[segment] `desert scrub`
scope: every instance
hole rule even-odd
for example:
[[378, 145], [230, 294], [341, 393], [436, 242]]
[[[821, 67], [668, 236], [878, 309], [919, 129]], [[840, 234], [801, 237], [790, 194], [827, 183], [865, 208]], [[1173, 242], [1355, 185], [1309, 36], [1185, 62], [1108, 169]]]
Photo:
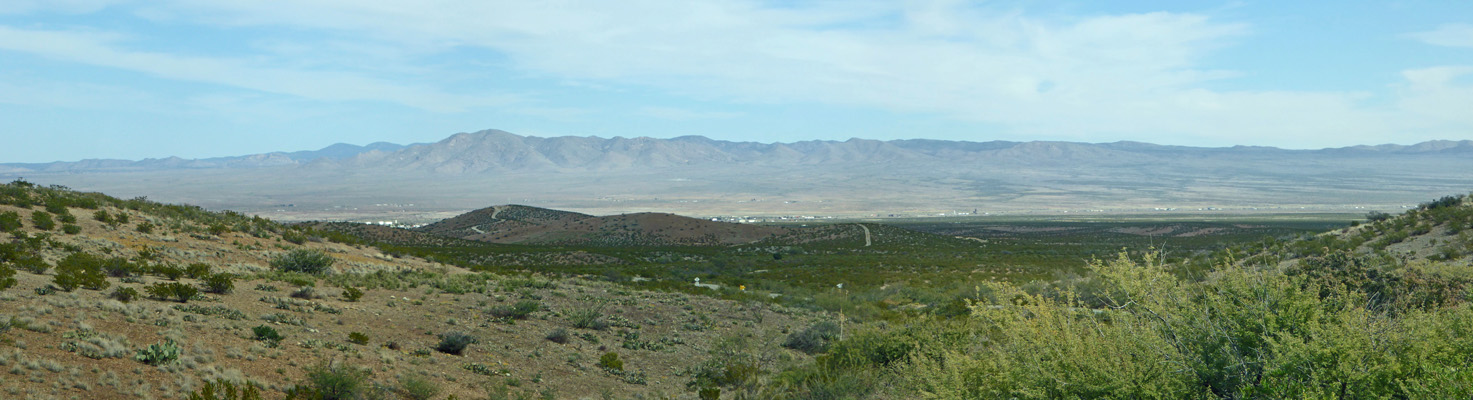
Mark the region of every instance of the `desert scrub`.
[[0, 232], [9, 232], [14, 231], [22, 227], [22, 222], [19, 214], [14, 211], [7, 211], [5, 212], [0, 212]]
[[356, 302], [360, 300], [364, 294], [363, 290], [350, 286], [345, 287], [342, 293], [342, 297], [344, 301], [352, 302]]
[[102, 269], [105, 260], [85, 253], [73, 253], [56, 264], [56, 275], [52, 281], [62, 290], [70, 292], [78, 287], [94, 290], [103, 290], [110, 286]]
[[323, 363], [316, 366], [307, 368], [306, 382], [287, 390], [287, 399], [338, 400], [361, 399], [372, 389], [369, 381], [370, 371], [363, 369], [339, 365], [331, 363]]
[[609, 323], [604, 319], [603, 304], [598, 304], [593, 306], [572, 311], [568, 316], [569, 322], [576, 328], [583, 329], [604, 330], [609, 327]]
[[62, 338], [69, 339], [58, 348], [66, 351], [73, 352], [92, 359], [117, 358], [122, 358], [131, 353], [130, 346], [126, 338], [118, 335], [101, 334], [88, 328], [76, 331], [64, 333]]
[[477, 342], [476, 338], [467, 334], [459, 332], [449, 332], [439, 335], [441, 341], [436, 345], [435, 350], [448, 354], [457, 355], [461, 355], [469, 344]]
[[567, 344], [570, 340], [570, 335], [566, 329], [562, 328], [558, 328], [548, 333], [545, 337], [546, 340], [561, 344]]
[[829, 321], [824, 321], [815, 324], [801, 331], [795, 332], [789, 335], [782, 344], [783, 347], [801, 351], [808, 354], [820, 353], [826, 350], [830, 342], [838, 339], [840, 329], [838, 325]]
[[171, 339], [167, 339], [159, 344], [152, 344], [145, 348], [138, 350], [134, 358], [138, 361], [155, 366], [171, 364], [178, 361], [180, 354], [180, 349], [177, 344]]
[[613, 352], [608, 352], [601, 356], [598, 365], [603, 369], [611, 373], [622, 372], [624, 369], [624, 363], [618, 354]]
[[234, 287], [234, 276], [227, 273], [220, 273], [218, 274], [212, 274], [204, 277], [202, 284], [206, 292], [218, 294], [227, 294], [233, 291]]
[[184, 272], [187, 277], [195, 279], [203, 278], [211, 275], [212, 268], [209, 264], [201, 263], [191, 263], [184, 267]]
[[168, 283], [159, 283], [148, 286], [145, 290], [150, 297], [160, 300], [171, 300], [183, 303], [187, 302], [198, 294], [198, 290], [192, 286], [177, 282], [170, 282]]
[[49, 231], [55, 229], [56, 223], [51, 214], [44, 211], [36, 211], [32, 213], [31, 218], [33, 226], [38, 229], [44, 231]]
[[415, 376], [407, 376], [400, 380], [398, 391], [403, 397], [412, 400], [428, 400], [436, 396], [440, 390], [438, 386], [426, 379]]
[[120, 301], [124, 303], [128, 303], [140, 296], [139, 292], [135, 289], [131, 287], [124, 287], [120, 286], [111, 293], [110, 292], [109, 297]]
[[542, 306], [539, 302], [532, 300], [522, 300], [510, 306], [502, 305], [491, 308], [489, 312], [493, 317], [507, 319], [525, 319], [532, 313], [540, 310]]
[[334, 258], [321, 250], [298, 249], [274, 257], [270, 262], [271, 266], [278, 271], [291, 272], [299, 272], [316, 275], [326, 274], [330, 272], [330, 268], [335, 262]]
[[253, 328], [252, 329], [254, 340], [267, 342], [273, 347], [281, 341], [283, 337], [279, 332], [272, 327], [265, 325], [260, 325]]
[[0, 264], [0, 291], [3, 291], [17, 285], [17, 280], [15, 277], [16, 271], [7, 265]]
[[208, 316], [216, 316], [232, 320], [243, 320], [248, 318], [246, 314], [238, 310], [223, 306], [218, 305], [214, 306], [182, 305], [176, 305], [172, 307], [179, 311]]
[[227, 380], [221, 380], [217, 381], [206, 381], [198, 392], [190, 393], [187, 400], [261, 400], [260, 389], [254, 384], [247, 382], [242, 384], [238, 387], [234, 384]]
[[370, 339], [368, 335], [364, 333], [360, 332], [351, 332], [348, 336], [348, 341], [355, 344], [362, 345], [367, 345]]

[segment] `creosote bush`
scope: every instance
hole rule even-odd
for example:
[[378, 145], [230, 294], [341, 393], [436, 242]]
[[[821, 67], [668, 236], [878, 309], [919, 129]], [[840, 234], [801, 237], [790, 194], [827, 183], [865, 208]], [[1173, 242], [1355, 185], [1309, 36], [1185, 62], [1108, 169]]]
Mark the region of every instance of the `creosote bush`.
[[324, 363], [307, 369], [306, 383], [298, 385], [287, 391], [287, 400], [356, 400], [362, 398], [371, 391], [371, 383], [368, 379], [371, 373], [365, 369], [339, 365], [332, 363]]
[[534, 300], [521, 300], [514, 304], [509, 306], [504, 305], [496, 306], [490, 309], [489, 313], [494, 317], [498, 318], [525, 319], [532, 313], [540, 310], [542, 306], [540, 303]]
[[73, 253], [59, 262], [55, 268], [56, 272], [53, 282], [61, 289], [69, 292], [79, 287], [94, 290], [103, 290], [111, 286], [102, 270], [102, 266], [105, 261], [101, 258], [84, 253]]
[[459, 332], [448, 332], [440, 335], [440, 342], [436, 345], [435, 350], [448, 354], [457, 355], [461, 355], [468, 346], [476, 342], [476, 338], [467, 334]]
[[140, 296], [139, 292], [135, 289], [130, 287], [124, 287], [120, 286], [111, 293], [110, 292], [109, 297], [120, 301], [124, 303], [128, 303]]
[[603, 369], [612, 373], [621, 372], [624, 370], [624, 362], [617, 353], [609, 352], [601, 356], [598, 365]]
[[189, 394], [188, 400], [262, 400], [260, 389], [255, 385], [249, 382], [241, 384], [238, 388], [235, 384], [228, 381], [220, 380], [222, 381], [206, 381], [199, 391]]
[[206, 292], [218, 294], [227, 294], [233, 291], [234, 287], [234, 279], [233, 275], [226, 273], [220, 273], [207, 276], [201, 281]]
[[198, 290], [193, 286], [178, 282], [169, 282], [167, 283], [158, 283], [148, 286], [145, 290], [150, 297], [161, 300], [171, 300], [183, 303], [187, 302], [198, 294]]
[[350, 287], [345, 287], [342, 293], [342, 297], [344, 301], [352, 302], [356, 302], [360, 300], [364, 294], [364, 292], [357, 288], [349, 286]]
[[272, 327], [267, 325], [260, 325], [253, 328], [252, 329], [254, 340], [271, 342], [273, 344], [280, 342], [284, 337], [276, 330]]
[[348, 341], [355, 344], [362, 345], [367, 345], [370, 339], [368, 335], [364, 333], [360, 332], [351, 332], [348, 336]]
[[298, 249], [277, 256], [271, 260], [270, 264], [276, 270], [288, 272], [299, 272], [317, 275], [328, 274], [335, 261], [333, 257], [320, 250]]

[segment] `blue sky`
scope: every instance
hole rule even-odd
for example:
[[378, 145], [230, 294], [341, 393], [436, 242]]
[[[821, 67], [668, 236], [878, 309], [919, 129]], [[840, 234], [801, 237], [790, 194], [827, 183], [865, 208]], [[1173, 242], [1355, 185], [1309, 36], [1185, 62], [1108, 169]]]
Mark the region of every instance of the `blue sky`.
[[744, 141], [887, 139], [1133, 141], [1200, 146], [1258, 145], [1301, 148], [1473, 139], [1473, 1], [1236, 2], [692, 1], [685, 0], [565, 1], [210, 0], [5, 0], [0, 9], [0, 162], [41, 162], [90, 158], [206, 157], [321, 148], [334, 143], [430, 142], [454, 133], [493, 128], [535, 136], [670, 137], [689, 135]]

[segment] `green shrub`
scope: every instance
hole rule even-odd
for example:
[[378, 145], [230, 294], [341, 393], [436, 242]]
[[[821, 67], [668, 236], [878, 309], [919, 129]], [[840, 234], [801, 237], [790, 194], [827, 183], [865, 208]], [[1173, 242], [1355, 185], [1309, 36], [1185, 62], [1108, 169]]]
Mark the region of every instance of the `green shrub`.
[[491, 308], [489, 312], [493, 317], [499, 318], [524, 319], [532, 313], [540, 310], [542, 306], [539, 302], [532, 300], [522, 300], [510, 306], [502, 305]]
[[298, 385], [287, 391], [287, 399], [312, 400], [357, 400], [363, 398], [369, 391], [371, 385], [368, 379], [370, 371], [362, 369], [325, 363], [307, 369], [307, 382], [303, 385]]
[[783, 347], [789, 348], [801, 351], [808, 354], [820, 353], [826, 350], [830, 342], [838, 338], [840, 329], [838, 325], [829, 321], [824, 321], [813, 325], [801, 331], [794, 332], [788, 336], [782, 344]]
[[414, 376], [407, 376], [400, 381], [399, 390], [403, 397], [412, 400], [427, 400], [432, 398], [438, 394], [440, 389], [437, 385], [425, 379]]
[[136, 231], [141, 233], [150, 234], [154, 232], [155, 225], [149, 222], [145, 221], [139, 223], [135, 228]]
[[128, 303], [140, 296], [136, 289], [129, 287], [122, 287], [120, 286], [113, 291], [109, 296], [111, 298], [116, 299], [124, 303]]
[[370, 339], [368, 335], [361, 332], [351, 332], [348, 336], [348, 340], [349, 342], [361, 345], [367, 345]]
[[568, 316], [569, 320], [573, 327], [583, 329], [603, 330], [609, 327], [608, 321], [604, 320], [603, 305], [601, 304], [594, 306], [580, 309], [572, 311]]
[[186, 272], [184, 269], [172, 264], [160, 264], [152, 267], [153, 272], [170, 280], [176, 281], [185, 276]]
[[333, 257], [320, 250], [297, 249], [285, 254], [279, 255], [270, 261], [271, 266], [277, 270], [288, 272], [299, 272], [317, 275], [325, 274], [331, 271], [330, 267], [336, 262]]
[[94, 220], [107, 224], [112, 225], [114, 220], [110, 214], [104, 210], [98, 210], [93, 213]]
[[253, 328], [252, 329], [254, 340], [272, 342], [273, 344], [279, 342], [284, 338], [280, 333], [272, 327], [267, 325], [260, 325]]
[[562, 328], [558, 328], [548, 333], [545, 337], [546, 340], [561, 344], [567, 344], [570, 340], [570, 335], [566, 329]]
[[183, 303], [187, 302], [198, 294], [198, 290], [193, 286], [177, 282], [170, 282], [168, 283], [159, 283], [149, 286], [145, 289], [149, 296], [161, 300], [172, 300]]
[[230, 232], [230, 228], [223, 224], [216, 223], [211, 225], [206, 229], [210, 234], [216, 236], [220, 236], [226, 233]]
[[260, 389], [252, 383], [244, 383], [239, 387], [228, 381], [221, 380], [213, 382], [207, 380], [198, 392], [190, 393], [188, 400], [261, 400]]
[[198, 279], [210, 276], [212, 268], [209, 264], [201, 263], [190, 263], [184, 269], [184, 275], [193, 279]]
[[73, 253], [59, 262], [56, 267], [56, 274], [53, 281], [62, 290], [70, 292], [78, 287], [94, 290], [103, 290], [110, 286], [102, 269], [105, 260], [85, 253]]
[[9, 232], [17, 230], [23, 226], [19, 213], [12, 211], [7, 211], [3, 212], [0, 212], [0, 232]]
[[[74, 224], [77, 222], [77, 218], [73, 215], [69, 214], [57, 214], [57, 220], [64, 224]], [[62, 227], [65, 228], [65, 225]]]
[[449, 332], [439, 335], [440, 341], [434, 349], [447, 354], [457, 355], [461, 355], [467, 346], [478, 341], [475, 337], [459, 332]]
[[177, 361], [180, 355], [180, 349], [172, 339], [167, 339], [163, 342], [158, 344], [152, 344], [145, 348], [138, 350], [134, 360], [140, 361], [147, 364], [156, 366], [160, 365], [171, 364]]
[[350, 302], [356, 302], [360, 300], [364, 294], [364, 292], [357, 288], [349, 286], [344, 288], [342, 295], [343, 300]]
[[287, 241], [294, 244], [301, 245], [306, 243], [308, 239], [307, 235], [300, 232], [294, 231], [290, 231], [282, 233], [282, 238]]
[[74, 235], [79, 234], [82, 230], [80, 226], [72, 224], [65, 224], [61, 227], [64, 234]]
[[44, 231], [55, 230], [56, 224], [50, 213], [43, 211], [36, 211], [32, 213], [31, 218], [33, 226], [38, 229]]
[[110, 277], [123, 278], [134, 276], [140, 274], [143, 268], [138, 265], [131, 262], [126, 258], [122, 257], [113, 257], [104, 261], [102, 265], [103, 272]]
[[8, 289], [16, 285], [18, 280], [14, 277], [17, 272], [12, 268], [4, 264], [0, 264], [0, 291]]
[[202, 281], [203, 286], [205, 291], [209, 293], [222, 294], [227, 294], [233, 291], [234, 288], [233, 275], [226, 273], [207, 275]]
[[612, 373], [624, 371], [624, 363], [618, 354], [613, 352], [608, 352], [601, 356], [598, 365], [605, 370]]

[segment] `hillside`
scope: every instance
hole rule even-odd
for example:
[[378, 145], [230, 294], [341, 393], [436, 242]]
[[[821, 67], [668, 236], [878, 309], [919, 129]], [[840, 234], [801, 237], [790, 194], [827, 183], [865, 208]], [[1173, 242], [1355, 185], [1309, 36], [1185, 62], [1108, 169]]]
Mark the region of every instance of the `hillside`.
[[[692, 376], [720, 369], [735, 344], [764, 370], [808, 359], [808, 355], [779, 347], [785, 331], [808, 326], [811, 314], [778, 306], [636, 290], [575, 276], [501, 275], [472, 271], [361, 245], [333, 242], [344, 237], [230, 213], [212, 213], [193, 206], [173, 206], [16, 182], [0, 186], [0, 364], [11, 372], [0, 378], [0, 398], [183, 398], [210, 380], [255, 386], [268, 399], [282, 398], [286, 389], [322, 387], [312, 377], [358, 382], [363, 395], [378, 398], [502, 398], [693, 397]], [[280, 265], [304, 265], [315, 253], [332, 260], [326, 273], [282, 272]], [[198, 294], [177, 297], [155, 287], [201, 290]], [[462, 354], [446, 353], [457, 344], [460, 336], [470, 339]], [[157, 365], [134, 359], [144, 353]], [[164, 352], [142, 352], [155, 345]]]
[[485, 242], [548, 245], [606, 246], [659, 246], [726, 245], [751, 243], [785, 232], [783, 228], [709, 221], [664, 213], [638, 213], [596, 217], [583, 214], [516, 205], [483, 208], [419, 228], [423, 232]]

